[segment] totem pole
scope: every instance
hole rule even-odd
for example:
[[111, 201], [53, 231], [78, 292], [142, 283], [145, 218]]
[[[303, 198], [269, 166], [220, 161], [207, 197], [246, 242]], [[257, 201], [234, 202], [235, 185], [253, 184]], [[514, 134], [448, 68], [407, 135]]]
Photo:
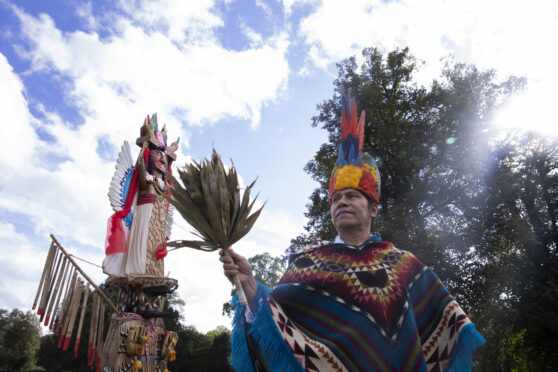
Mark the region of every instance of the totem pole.
[[106, 244], [106, 257], [103, 262], [103, 271], [109, 275], [105, 285], [119, 290], [117, 310], [112, 316], [100, 360], [101, 372], [134, 371], [153, 372], [166, 370], [167, 363], [175, 358], [176, 333], [166, 330], [162, 318], [169, 314], [162, 311], [166, 295], [177, 289], [177, 281], [164, 275], [164, 261], [167, 251], [163, 245], [169, 237], [172, 224], [172, 209], [166, 197], [169, 192], [168, 175], [172, 161], [176, 160], [177, 141], [168, 146], [165, 126], [159, 131], [156, 114], [145, 119], [136, 143], [141, 149], [138, 159], [134, 165], [127, 141], [123, 145], [117, 161], [116, 168], [109, 191], [109, 199], [115, 212], [108, 220]]

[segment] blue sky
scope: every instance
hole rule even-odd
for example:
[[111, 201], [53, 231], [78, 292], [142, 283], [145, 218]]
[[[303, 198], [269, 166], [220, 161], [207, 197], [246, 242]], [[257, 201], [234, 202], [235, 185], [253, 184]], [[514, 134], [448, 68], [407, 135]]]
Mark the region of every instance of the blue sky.
[[[106, 220], [111, 213], [107, 192], [118, 150], [124, 140], [134, 143], [145, 115], [157, 112], [160, 122], [167, 124], [170, 138], [182, 137], [177, 164], [209, 156], [213, 146], [226, 162], [232, 158], [245, 183], [259, 177], [255, 187], [267, 205], [252, 232], [235, 247], [247, 257], [264, 251], [279, 256], [304, 225], [305, 204], [315, 185], [302, 168], [326, 139], [326, 133], [310, 125], [318, 104], [332, 96], [337, 62], [373, 45], [385, 51], [407, 46], [424, 63], [415, 82], [427, 85], [438, 75], [445, 57], [452, 55], [455, 61], [473, 63], [482, 68], [495, 68], [502, 77], [511, 74], [529, 77], [529, 88], [494, 118], [494, 124], [507, 128], [540, 125], [539, 130], [555, 135], [556, 119], [552, 112], [554, 88], [558, 83], [555, 67], [557, 57], [558, 7], [554, 1], [428, 1], [239, 0], [155, 1], [0, 1], [0, 105], [4, 118], [0, 124], [10, 156], [3, 157], [0, 179], [0, 307], [30, 308], [52, 232], [76, 255], [100, 263], [103, 257]], [[185, 322], [205, 332], [230, 322], [221, 316], [221, 307], [231, 288], [221, 273], [217, 255], [184, 250], [171, 253], [166, 265], [172, 276], [180, 280], [180, 296], [186, 301]], [[190, 228], [181, 221], [175, 223], [172, 239], [187, 238]], [[104, 279], [100, 268], [84, 266], [99, 283]]]

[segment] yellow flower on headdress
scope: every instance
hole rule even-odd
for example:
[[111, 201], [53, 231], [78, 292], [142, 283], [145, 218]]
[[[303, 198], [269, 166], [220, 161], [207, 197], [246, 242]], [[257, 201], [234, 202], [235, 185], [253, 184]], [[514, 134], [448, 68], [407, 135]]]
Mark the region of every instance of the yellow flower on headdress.
[[134, 360], [132, 365], [134, 372], [139, 372], [142, 368], [142, 362], [139, 360]]
[[343, 167], [337, 171], [336, 180], [335, 187], [334, 185], [334, 190], [339, 190], [347, 188], [351, 188], [358, 189], [359, 182], [362, 176], [362, 169], [351, 164], [350, 164]]
[[145, 335], [141, 337], [141, 343], [144, 344], [148, 342], [149, 340], [149, 336], [147, 335]]

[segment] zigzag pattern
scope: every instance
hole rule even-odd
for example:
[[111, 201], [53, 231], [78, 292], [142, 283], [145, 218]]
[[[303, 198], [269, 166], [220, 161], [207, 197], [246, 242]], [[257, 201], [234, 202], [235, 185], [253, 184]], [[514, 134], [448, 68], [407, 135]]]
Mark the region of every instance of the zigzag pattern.
[[407, 289], [414, 278], [424, 267], [417, 258], [408, 252], [394, 248], [391, 243], [383, 242], [377, 242], [369, 245], [364, 249], [357, 249], [348, 245], [331, 245], [307, 252], [293, 259], [279, 284], [292, 283], [296, 285], [305, 285], [314, 290], [335, 297], [352, 305], [356, 311], [362, 311], [370, 315], [371, 319], [380, 326], [385, 334], [393, 335], [401, 324], [401, 318], [407, 307], [406, 303]]
[[410, 253], [397, 249], [387, 242], [376, 242], [357, 247], [341, 244], [311, 246], [293, 257], [285, 274], [268, 301], [271, 314], [283, 338], [299, 362], [307, 371], [326, 370], [370, 371], [443, 371], [450, 362], [455, 351], [459, 335], [471, 322], [435, 274]]

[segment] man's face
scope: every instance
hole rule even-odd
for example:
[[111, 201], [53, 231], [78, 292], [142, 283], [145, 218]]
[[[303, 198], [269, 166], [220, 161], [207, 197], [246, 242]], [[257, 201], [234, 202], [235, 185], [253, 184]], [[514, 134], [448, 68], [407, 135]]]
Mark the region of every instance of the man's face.
[[160, 172], [164, 174], [167, 170], [167, 157], [165, 153], [159, 150], [151, 150], [150, 154], [151, 158], [152, 166]]
[[377, 215], [377, 205], [375, 204], [370, 208], [366, 197], [359, 191], [355, 189], [343, 189], [335, 192], [332, 197], [330, 209], [332, 221], [338, 233], [352, 230], [361, 231], [365, 230], [370, 231], [372, 219]]

